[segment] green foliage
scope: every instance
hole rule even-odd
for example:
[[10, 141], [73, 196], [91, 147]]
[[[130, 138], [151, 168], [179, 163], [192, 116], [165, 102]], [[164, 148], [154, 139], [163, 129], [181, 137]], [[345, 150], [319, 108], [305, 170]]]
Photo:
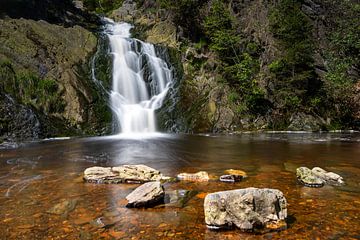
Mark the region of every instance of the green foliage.
[[17, 96], [17, 100], [21, 103], [26, 105], [30, 105], [41, 111], [49, 113], [59, 113], [63, 112], [65, 107], [65, 103], [61, 96], [61, 92], [59, 90], [57, 82], [51, 79], [40, 78], [35, 74], [31, 72], [25, 71], [19, 72], [15, 72], [12, 65], [9, 61], [2, 61], [0, 64], [0, 78], [3, 80], [0, 84], [0, 89], [6, 93], [10, 94], [13, 96]]
[[184, 35], [194, 41], [198, 41], [202, 35], [202, 30], [200, 25], [201, 19], [200, 8], [209, 0], [156, 0], [157, 4], [162, 8], [167, 9], [165, 10], [170, 11], [175, 25], [181, 28]]
[[281, 0], [273, 10], [270, 15], [270, 29], [276, 39], [278, 39], [279, 45], [283, 50], [285, 54], [269, 64], [269, 68], [275, 87], [275, 98], [280, 108], [287, 109], [291, 111], [308, 104], [308, 100], [319, 91], [321, 84], [314, 71], [313, 64], [313, 52], [314, 46], [312, 38], [312, 26], [309, 19], [301, 10], [301, 5], [302, 1], [298, 0]]
[[84, 0], [83, 3], [86, 8], [90, 11], [93, 11], [99, 13], [105, 14], [111, 12], [111, 11], [120, 7], [122, 6], [123, 0]]

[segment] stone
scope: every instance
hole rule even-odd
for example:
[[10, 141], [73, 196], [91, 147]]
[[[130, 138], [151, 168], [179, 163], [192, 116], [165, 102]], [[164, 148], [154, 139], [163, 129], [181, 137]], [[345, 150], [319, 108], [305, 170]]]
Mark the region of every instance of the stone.
[[190, 190], [175, 190], [171, 191], [167, 191], [165, 194], [164, 202], [166, 207], [177, 207], [181, 208], [184, 207], [189, 200], [198, 194], [198, 191]]
[[[116, 183], [142, 183], [152, 181], [160, 181], [163, 177], [161, 173], [158, 171], [145, 165], [122, 165], [124, 166], [112, 167], [95, 167], [87, 168], [84, 172], [84, 179], [86, 182], [95, 183], [118, 184]], [[166, 177], [163, 178], [168, 179]]]
[[301, 113], [295, 113], [291, 115], [290, 120], [290, 125], [288, 126], [288, 130], [291, 131], [319, 131], [323, 128], [322, 127], [326, 125], [326, 121], [323, 119], [317, 116], [308, 115], [304, 113], [300, 112]]
[[204, 203], [205, 221], [208, 228], [213, 229], [222, 229], [234, 226], [244, 231], [263, 230], [280, 230], [287, 227], [285, 220], [287, 216], [287, 202], [282, 192], [276, 189], [269, 189], [247, 188], [245, 189], [241, 189], [219, 192], [208, 194], [205, 198]]
[[220, 176], [219, 180], [223, 182], [228, 182], [232, 183], [239, 182], [243, 179], [243, 176], [239, 175], [224, 175]]
[[149, 182], [142, 185], [137, 188], [126, 197], [128, 201], [126, 207], [131, 208], [152, 207], [160, 203], [163, 203], [165, 194], [164, 189], [160, 182]]
[[333, 185], [339, 185], [344, 184], [343, 178], [339, 175], [335, 173], [331, 172], [328, 172], [323, 169], [319, 167], [315, 167], [311, 170], [314, 175], [318, 177], [324, 181], [328, 184]]
[[320, 187], [324, 186], [324, 181], [315, 175], [309, 168], [305, 167], [301, 167], [296, 169], [296, 173], [298, 181], [304, 185], [308, 187]]
[[200, 171], [196, 173], [181, 173], [177, 175], [178, 180], [187, 181], [202, 182], [207, 181], [209, 180], [209, 176], [207, 172], [203, 171]]
[[239, 175], [245, 177], [247, 177], [247, 173], [245, 171], [241, 170], [232, 169], [229, 169], [224, 171], [226, 174], [233, 175]]
[[47, 213], [58, 215], [62, 215], [66, 216], [69, 213], [74, 210], [77, 204], [77, 200], [75, 199], [71, 200], [65, 200], [57, 204], [47, 211]]

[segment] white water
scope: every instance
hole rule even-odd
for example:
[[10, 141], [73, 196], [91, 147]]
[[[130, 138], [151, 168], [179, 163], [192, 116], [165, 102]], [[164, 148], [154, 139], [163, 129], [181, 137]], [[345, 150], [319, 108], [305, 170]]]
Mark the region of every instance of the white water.
[[[152, 44], [143, 42], [137, 39], [131, 38], [130, 31], [132, 27], [129, 23], [114, 23], [111, 19], [106, 19], [107, 22], [105, 31], [108, 36], [111, 48], [111, 52], [113, 56], [112, 77], [113, 84], [111, 94], [111, 107], [120, 126], [122, 134], [151, 133], [156, 132], [156, 123], [155, 110], [161, 107], [164, 99], [168, 91], [172, 78], [172, 72], [165, 61], [158, 57]], [[144, 79], [147, 75], [149, 79]], [[149, 73], [144, 75], [145, 71]]]

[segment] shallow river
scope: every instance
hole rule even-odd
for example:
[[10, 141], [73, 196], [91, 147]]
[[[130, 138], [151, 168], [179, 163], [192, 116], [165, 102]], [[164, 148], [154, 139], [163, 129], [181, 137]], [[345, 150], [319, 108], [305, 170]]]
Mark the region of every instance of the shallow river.
[[[246, 134], [235, 136], [163, 135], [140, 140], [118, 137], [88, 138], [81, 139], [53, 140], [22, 144], [17, 149], [0, 149], [0, 239], [360, 239], [360, 134], [300, 134], [267, 134]], [[248, 178], [238, 183], [233, 184], [211, 181], [204, 183], [178, 182], [165, 184], [166, 191], [178, 189], [197, 190], [197, 195], [190, 199], [183, 207], [165, 206], [152, 209], [127, 209], [125, 197], [139, 185], [107, 185], [83, 183], [82, 174], [85, 168], [97, 165], [102, 166], [113, 166], [123, 164], [144, 164], [159, 170], [166, 175], [175, 176], [181, 172], [194, 172], [202, 170], [219, 177], [227, 169], [239, 169], [247, 172]], [[282, 231], [263, 234], [243, 233], [237, 230], [215, 232], [207, 229], [204, 222], [203, 203], [206, 193], [247, 187], [276, 188], [283, 192], [288, 201], [288, 228]], [[343, 176], [347, 185], [339, 187], [307, 188], [298, 184], [295, 175], [295, 169], [300, 166], [314, 167], [318, 166]], [[67, 203], [65, 211], [58, 214], [48, 213], [58, 203]]]

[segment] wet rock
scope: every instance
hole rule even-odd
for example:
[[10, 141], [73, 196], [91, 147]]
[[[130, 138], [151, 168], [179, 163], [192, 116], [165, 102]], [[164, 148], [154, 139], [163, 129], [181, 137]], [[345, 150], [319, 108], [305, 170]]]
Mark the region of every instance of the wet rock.
[[212, 193], [207, 195], [204, 202], [205, 220], [208, 228], [213, 229], [221, 229], [235, 226], [240, 229], [246, 231], [251, 231], [259, 229], [266, 230], [280, 230], [286, 228], [286, 224], [285, 220], [287, 216], [287, 202], [281, 191], [274, 189], [269, 189], [248, 188], [242, 189]]
[[135, 189], [132, 193], [131, 193], [125, 198], [128, 200], [128, 204], [125, 207], [132, 208], [151, 207], [163, 202], [165, 194], [164, 189], [160, 182], [148, 182]]
[[233, 175], [239, 175], [245, 178], [246, 176], [247, 178], [247, 173], [245, 171], [232, 169], [229, 169], [224, 171], [226, 174]]
[[71, 200], [65, 200], [57, 204], [47, 211], [47, 213], [59, 215], [63, 215], [65, 216], [69, 213], [75, 209], [77, 202], [77, 200], [75, 199]]
[[98, 217], [100, 218], [95, 219], [89, 223], [91, 224], [91, 225], [97, 228], [108, 228], [116, 224], [117, 220], [118, 221], [120, 220], [115, 218], [110, 219], [112, 218]]
[[243, 178], [243, 176], [239, 175], [223, 175], [218, 179], [223, 182], [227, 182], [231, 183], [240, 182]]
[[296, 174], [299, 182], [308, 187], [320, 187], [324, 186], [324, 181], [318, 177], [308, 168], [304, 167], [301, 167], [296, 169]]
[[173, 191], [169, 191], [165, 193], [165, 195], [164, 199], [165, 205], [163, 206], [170, 207], [177, 207], [181, 208], [185, 206], [186, 204], [190, 199], [198, 194], [198, 192], [193, 190], [175, 190]]
[[335, 173], [331, 172], [328, 172], [323, 169], [319, 167], [315, 167], [311, 170], [314, 175], [318, 177], [324, 181], [328, 184], [333, 185], [339, 185], [344, 184], [343, 178], [339, 175]]
[[163, 178], [162, 174], [158, 171], [154, 169], [144, 165], [122, 165], [124, 166], [112, 167], [95, 167], [87, 168], [84, 172], [84, 180], [88, 182], [95, 183], [106, 183], [110, 184], [115, 183], [113, 184], [120, 183], [142, 183], [152, 181], [159, 181]]
[[309, 168], [303, 167], [299, 167], [301, 168], [297, 168], [296, 172], [297, 174], [298, 180], [306, 186], [311, 187], [320, 187], [324, 185], [324, 184], [335, 185], [340, 185], [344, 184], [343, 178], [339, 175], [335, 173], [331, 172], [328, 172], [321, 168], [317, 167], [314, 167], [311, 171]]
[[178, 175], [177, 176], [178, 179], [184, 181], [191, 181], [200, 182], [207, 181], [209, 180], [209, 176], [207, 172], [203, 171], [199, 171], [201, 172], [193, 173], [181, 173]]

